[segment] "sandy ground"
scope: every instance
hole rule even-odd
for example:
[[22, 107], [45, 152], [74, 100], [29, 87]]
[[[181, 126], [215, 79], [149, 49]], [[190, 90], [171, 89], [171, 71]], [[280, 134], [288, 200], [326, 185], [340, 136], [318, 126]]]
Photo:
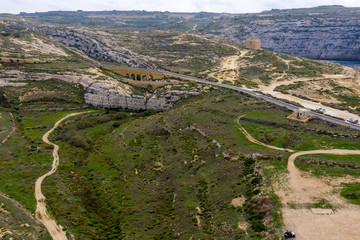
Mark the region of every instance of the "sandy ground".
[[50, 171], [38, 178], [35, 184], [35, 197], [37, 201], [37, 206], [35, 214], [36, 219], [43, 223], [47, 229], [53, 239], [54, 240], [67, 240], [66, 233], [61, 226], [56, 224], [55, 220], [50, 216], [46, 208], [46, 204], [45, 199], [46, 199], [41, 190], [41, 185], [43, 180], [48, 176], [52, 175], [56, 171], [59, 164], [59, 156], [58, 154], [59, 146], [53, 143], [48, 140], [49, 135], [58, 127], [60, 123], [68, 118], [78, 115], [83, 114], [88, 112], [81, 112], [77, 113], [73, 113], [69, 114], [63, 118], [56, 122], [52, 129], [44, 134], [42, 140], [46, 143], [54, 147], [53, 152], [53, 159], [52, 168]]
[[[309, 174], [300, 172], [294, 165], [294, 160], [299, 156], [313, 154], [325, 154], [348, 155], [360, 154], [360, 150], [331, 149], [333, 150], [318, 150], [298, 152], [291, 155], [288, 160], [288, 172], [289, 170], [288, 181], [289, 189], [285, 191], [278, 189], [278, 193], [284, 205], [283, 214], [285, 227], [294, 231], [297, 235], [296, 239], [303, 239], [336, 240], [341, 239], [352, 240], [359, 239], [360, 233], [360, 228], [357, 227], [360, 221], [360, 206], [347, 203], [338, 193], [334, 193], [334, 188], [332, 183], [326, 183], [322, 179], [314, 177]], [[313, 203], [315, 199], [321, 198], [326, 199], [333, 205], [337, 207], [334, 213], [330, 215], [322, 215], [314, 214], [311, 210], [306, 208], [306, 204]], [[295, 206], [300, 206], [299, 209], [292, 209], [287, 206], [287, 203], [295, 204]]]
[[221, 83], [226, 80], [227, 81], [233, 82], [238, 79], [240, 63], [239, 60], [249, 51], [247, 50], [242, 50], [234, 46], [226, 44], [228, 46], [232, 47], [238, 51], [237, 55], [228, 56], [221, 59], [221, 64], [219, 68], [212, 71], [209, 75], [210, 76], [217, 79]]
[[[359, 83], [354, 82], [346, 79], [352, 78], [355, 70], [345, 67], [343, 68], [349, 73], [345, 74], [329, 75], [324, 74], [322, 77], [300, 78], [293, 78], [289, 81], [285, 80], [286, 81], [271, 81], [269, 85], [260, 85], [259, 90], [266, 94], [269, 94], [279, 99], [283, 99], [301, 104], [304, 107], [313, 110], [320, 108], [326, 109], [326, 114], [333, 117], [337, 117], [345, 120], [348, 118], [359, 119], [360, 121], [360, 116], [355, 114], [349, 113], [348, 111], [340, 110], [330, 107], [324, 105], [320, 103], [312, 102], [314, 101], [305, 100], [289, 94], [284, 94], [280, 92], [274, 91], [275, 88], [281, 85], [288, 85], [292, 84], [296, 82], [306, 82], [312, 80], [330, 79], [334, 79], [336, 82], [342, 86], [348, 87], [357, 91], [359, 90]], [[329, 102], [336, 102], [336, 100], [332, 99], [329, 100], [323, 99], [320, 101]], [[316, 83], [314, 83], [314, 88], [317, 88]], [[288, 64], [290, 63], [285, 60], [282, 60]]]
[[315, 110], [318, 108], [321, 108], [326, 109], [326, 115], [339, 118], [346, 120], [348, 118], [359, 119], [360, 121], [360, 116], [349, 112], [344, 110], [341, 110], [329, 107], [322, 104], [303, 99], [290, 95], [272, 91], [268, 92], [264, 91], [262, 92], [267, 93], [277, 98], [282, 99], [283, 99], [301, 104], [303, 107], [308, 109]]
[[318, 78], [295, 78], [288, 81], [273, 81], [267, 86], [263, 85], [259, 86], [259, 90], [264, 93], [275, 97], [280, 99], [284, 99], [293, 102], [299, 103], [305, 108], [313, 110], [320, 108], [326, 109], [326, 115], [340, 118], [345, 120], [348, 118], [359, 119], [360, 121], [360, 116], [343, 110], [339, 110], [334, 108], [323, 105], [324, 104], [314, 102], [309, 100], [305, 100], [289, 94], [286, 94], [273, 90], [277, 87], [281, 85], [288, 85], [292, 84], [296, 82], [305, 82], [311, 80], [317, 80], [326, 78], [341, 79], [345, 78], [347, 75], [324, 75], [324, 77]]
[[[338, 193], [334, 192], [334, 186], [342, 182], [350, 182], [354, 179], [348, 178], [338, 178], [334, 181], [317, 178], [305, 172], [301, 172], [295, 167], [294, 162], [296, 158], [303, 155], [318, 154], [352, 155], [360, 154], [360, 150], [331, 149], [333, 150], [316, 150], [297, 152], [292, 154], [288, 160], [288, 174], [275, 183], [275, 188], [276, 193], [280, 198], [283, 205], [282, 212], [285, 228], [290, 229], [296, 233], [296, 239], [305, 240], [313, 239], [320, 240], [353, 240], [360, 239], [360, 229], [358, 225], [360, 221], [360, 206], [347, 203]], [[325, 199], [337, 208], [333, 212], [327, 209], [318, 209], [312, 210], [308, 208], [308, 204], [315, 203], [317, 199]], [[265, 144], [256, 140], [242, 128], [242, 131], [249, 141], [274, 149], [281, 150], [286, 150]], [[289, 207], [289, 203], [294, 207]]]
[[209, 74], [209, 76], [216, 78], [219, 82], [223, 82], [224, 80], [233, 82], [237, 79], [238, 73], [238, 64], [237, 62], [239, 58], [239, 55], [235, 55], [231, 56], [223, 57], [221, 60], [221, 64], [220, 68], [216, 71]]

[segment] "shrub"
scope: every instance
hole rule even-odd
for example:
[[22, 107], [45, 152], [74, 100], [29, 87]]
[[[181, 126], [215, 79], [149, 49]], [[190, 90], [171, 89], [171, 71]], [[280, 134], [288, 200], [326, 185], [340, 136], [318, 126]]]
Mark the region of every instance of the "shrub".
[[120, 122], [116, 121], [117, 122], [114, 122], [112, 126], [115, 128], [117, 128], [121, 126]]
[[255, 221], [257, 222], [252, 222], [251, 227], [251, 229], [255, 231], [256, 232], [261, 232], [266, 230], [266, 226], [262, 223], [259, 221]]

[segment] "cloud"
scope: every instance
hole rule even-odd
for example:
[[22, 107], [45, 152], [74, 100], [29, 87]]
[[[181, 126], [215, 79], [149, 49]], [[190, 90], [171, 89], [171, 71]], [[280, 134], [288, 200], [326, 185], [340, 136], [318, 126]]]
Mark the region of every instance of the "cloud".
[[208, 12], [226, 12], [237, 13], [258, 12], [275, 8], [278, 9], [312, 7], [323, 5], [342, 5], [350, 7], [360, 6], [359, 0], [289, 0], [287, 1], [281, 0], [197, 0], [131, 0], [133, 1], [125, 0], [59, 0], [55, 1], [51, 0], [1, 0], [1, 12], [15, 13], [24, 12], [37, 12], [59, 10], [85, 10], [89, 11], [102, 10], [141, 10], [156, 11], [191, 12], [207, 11]]

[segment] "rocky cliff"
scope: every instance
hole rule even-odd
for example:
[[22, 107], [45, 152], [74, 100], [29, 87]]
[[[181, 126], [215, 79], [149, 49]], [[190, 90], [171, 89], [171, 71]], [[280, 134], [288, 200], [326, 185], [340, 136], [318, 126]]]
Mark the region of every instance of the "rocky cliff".
[[[40, 81], [50, 81], [57, 79], [74, 84], [74, 88], [81, 84], [84, 90], [84, 99], [85, 103], [90, 104], [98, 108], [119, 108], [129, 110], [143, 110], [152, 109], [160, 111], [170, 109], [178, 100], [192, 96], [199, 95], [204, 89], [195, 87], [190, 88], [187, 83], [180, 83], [173, 85], [169, 84], [164, 87], [151, 92], [147, 92], [143, 95], [134, 94], [131, 86], [100, 74], [98, 71], [96, 75], [92, 74], [81, 74], [81, 75], [69, 73], [59, 74], [37, 73], [26, 73], [16, 70], [11, 70], [7, 71], [0, 71], [0, 87], [15, 87], [19, 88], [24, 87], [31, 81], [37, 82]], [[33, 101], [37, 99], [57, 97], [55, 91], [44, 91], [39, 88], [35, 88], [31, 91], [25, 91], [24, 95], [20, 95], [18, 100], [21, 102]], [[89, 69], [88, 72], [96, 73], [95, 69]], [[176, 90], [179, 88], [183, 90]]]
[[254, 36], [260, 39], [262, 47], [271, 50], [288, 54], [317, 59], [333, 59], [360, 60], [360, 44], [359, 40], [360, 24], [360, 19], [320, 19], [310, 18], [312, 19], [297, 20], [293, 21], [284, 19], [285, 20], [269, 19], [255, 20], [245, 25], [240, 25], [236, 27], [229, 26], [220, 32], [230, 37], [234, 41], [244, 43], [249, 36]]
[[349, 8], [341, 6], [322, 6], [313, 8], [279, 10], [275, 9], [259, 13], [251, 14], [193, 13], [188, 13], [184, 19], [180, 13], [136, 12], [117, 11], [107, 15], [102, 12], [84, 12], [80, 13], [72, 12], [51, 12], [45, 13], [23, 14], [25, 18], [32, 18], [53, 23], [68, 23], [68, 16], [73, 17], [77, 15], [78, 24], [83, 25], [94, 24], [99, 26], [104, 24], [113, 27], [130, 27], [184, 31], [201, 34], [210, 33], [227, 36], [231, 41], [242, 43], [253, 35], [262, 41], [262, 47], [279, 52], [318, 59], [360, 59], [360, 8]]
[[360, 8], [348, 8], [340, 6], [322, 6], [317, 8], [303, 9], [277, 10], [267, 11], [257, 14], [241, 15], [219, 22], [206, 31], [227, 35], [233, 41], [243, 43], [249, 38], [253, 36], [260, 39], [262, 47], [271, 50], [284, 53], [316, 59], [333, 59], [356, 60], [360, 60], [360, 43], [359, 39], [360, 25]]
[[130, 110], [143, 110], [152, 109], [160, 111], [163, 110], [167, 110], [173, 107], [174, 103], [179, 100], [191, 96], [198, 95], [201, 93], [198, 91], [168, 91], [161, 93], [156, 92], [149, 94], [144, 95], [146, 96], [135, 95], [114, 90], [115, 89], [108, 88], [102, 84], [94, 84], [87, 88], [87, 92], [85, 95], [85, 101], [96, 107], [103, 108], [118, 108]]
[[115, 49], [96, 38], [101, 36], [95, 36], [88, 32], [82, 31], [81, 30], [75, 31], [74, 28], [58, 27], [40, 26], [37, 27], [37, 31], [50, 37], [54, 40], [61, 43], [79, 50], [86, 54], [88, 56], [99, 60], [111, 62], [115, 62], [125, 64], [132, 67], [136, 67], [155, 68], [151, 63], [146, 62], [145, 57], [142, 57], [130, 50], [123, 47], [118, 47]]

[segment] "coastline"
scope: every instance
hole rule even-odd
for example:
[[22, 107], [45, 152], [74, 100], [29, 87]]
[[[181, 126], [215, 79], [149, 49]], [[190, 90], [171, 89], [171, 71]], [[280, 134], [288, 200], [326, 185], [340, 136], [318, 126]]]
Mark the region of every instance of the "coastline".
[[345, 66], [356, 68], [360, 69], [360, 61], [358, 60], [342, 60], [328, 59], [324, 60], [326, 59], [322, 60], [322, 61], [326, 61], [331, 62], [338, 63]]

